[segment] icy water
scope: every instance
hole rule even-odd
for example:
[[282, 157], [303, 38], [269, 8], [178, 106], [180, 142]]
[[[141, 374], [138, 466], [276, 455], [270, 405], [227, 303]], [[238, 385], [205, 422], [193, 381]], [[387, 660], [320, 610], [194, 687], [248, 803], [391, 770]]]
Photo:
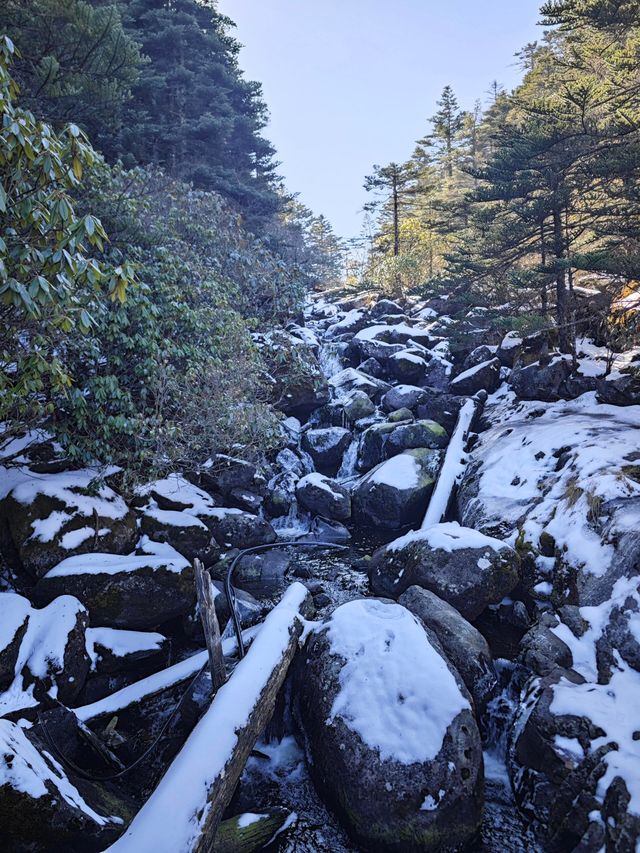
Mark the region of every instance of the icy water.
[[[255, 811], [275, 805], [284, 806], [297, 815], [297, 821], [266, 849], [280, 853], [359, 853], [317, 794], [308, 773], [302, 751], [291, 733], [291, 727], [285, 723], [285, 737], [270, 743], [263, 742], [256, 748], [263, 755], [251, 758], [244, 774], [240, 800], [233, 811]], [[539, 853], [542, 849], [531, 836], [514, 803], [505, 765], [506, 735], [515, 704], [506, 691], [492, 703], [485, 754], [485, 808], [481, 837], [473, 849], [477, 853]], [[353, 540], [344, 552], [300, 551], [296, 554], [296, 565], [306, 567], [314, 581], [319, 581], [332, 600], [332, 604], [319, 613], [320, 618], [342, 603], [368, 594], [368, 579], [365, 569], [353, 568], [358, 561], [398, 534], [373, 535], [369, 532]], [[508, 680], [509, 663], [504, 662], [502, 666], [504, 681]]]

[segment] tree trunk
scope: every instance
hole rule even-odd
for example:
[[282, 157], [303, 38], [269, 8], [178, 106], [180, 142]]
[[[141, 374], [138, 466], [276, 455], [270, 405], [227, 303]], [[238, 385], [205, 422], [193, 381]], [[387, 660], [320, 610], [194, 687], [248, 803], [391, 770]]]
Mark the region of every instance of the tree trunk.
[[394, 257], [399, 256], [399, 200], [398, 179], [396, 175], [393, 176], [393, 218], [394, 240]]
[[568, 293], [566, 283], [566, 275], [563, 263], [565, 259], [565, 249], [562, 220], [562, 211], [556, 207], [553, 211], [554, 254], [556, 259], [556, 318], [558, 329], [559, 348], [562, 353], [571, 353], [569, 326], [569, 316]]

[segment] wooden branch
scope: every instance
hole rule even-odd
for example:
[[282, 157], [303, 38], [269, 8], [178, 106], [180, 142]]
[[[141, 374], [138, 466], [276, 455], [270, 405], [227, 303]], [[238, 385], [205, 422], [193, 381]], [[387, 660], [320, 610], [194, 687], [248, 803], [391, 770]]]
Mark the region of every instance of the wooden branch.
[[257, 815], [240, 815], [222, 822], [216, 834], [212, 853], [253, 853], [263, 848], [278, 834], [287, 826], [291, 813], [285, 808], [273, 808]]
[[445, 457], [421, 527], [423, 530], [441, 522], [447, 511], [455, 485], [466, 468], [466, 462], [465, 449], [470, 429], [477, 414], [481, 412], [487, 397], [486, 392], [479, 392], [476, 396], [467, 400], [460, 410], [454, 431], [446, 451]]
[[219, 691], [157, 787], [122, 837], [109, 848], [110, 853], [139, 853], [143, 850], [152, 850], [156, 853], [214, 853], [216, 835], [223, 813], [228, 806], [251, 751], [273, 714], [277, 696], [299, 645], [303, 632], [303, 614], [309, 605], [309, 593], [301, 583], [293, 583], [278, 605], [269, 613], [245, 658], [240, 661], [230, 679]]
[[212, 684], [212, 691], [214, 695], [227, 679], [221, 640], [220, 629], [214, 604], [215, 594], [210, 576], [200, 559], [195, 558], [193, 564], [199, 614], [203, 627], [208, 653]]

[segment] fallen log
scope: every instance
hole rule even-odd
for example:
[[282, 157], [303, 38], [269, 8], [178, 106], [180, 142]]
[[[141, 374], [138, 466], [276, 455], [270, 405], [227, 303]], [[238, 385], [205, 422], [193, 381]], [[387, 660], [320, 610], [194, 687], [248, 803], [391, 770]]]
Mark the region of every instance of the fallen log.
[[454, 431], [446, 451], [445, 457], [421, 527], [424, 530], [441, 522], [445, 516], [450, 503], [454, 488], [459, 479], [464, 472], [467, 463], [465, 449], [471, 427], [477, 416], [481, 413], [487, 398], [487, 393], [481, 391], [474, 397], [467, 400], [460, 410]]
[[245, 658], [241, 660], [230, 679], [220, 689], [206, 712], [150, 797], [120, 839], [107, 849], [112, 853], [139, 853], [144, 850], [152, 850], [156, 853], [213, 853], [215, 836], [223, 814], [230, 801], [250, 753], [273, 713], [277, 696], [299, 644], [303, 631], [302, 613], [309, 600], [308, 590], [301, 584], [293, 583], [278, 605], [269, 613]]
[[243, 814], [224, 821], [220, 825], [216, 834], [212, 853], [253, 853], [263, 848], [290, 824], [295, 815], [283, 808], [273, 808], [259, 814]]

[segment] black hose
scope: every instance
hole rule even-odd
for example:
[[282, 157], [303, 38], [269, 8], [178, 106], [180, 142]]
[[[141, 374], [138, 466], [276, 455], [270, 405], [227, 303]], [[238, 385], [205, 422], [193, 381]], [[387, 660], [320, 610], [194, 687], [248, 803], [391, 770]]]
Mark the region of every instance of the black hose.
[[233, 574], [240, 561], [249, 554], [262, 552], [274, 548], [295, 546], [322, 547], [340, 550], [346, 550], [348, 546], [330, 542], [291, 540], [260, 545], [241, 550], [232, 561], [225, 577], [224, 588], [237, 641], [239, 658], [242, 659], [245, 655], [245, 651], [240, 621], [236, 606], [236, 596], [232, 581]]

